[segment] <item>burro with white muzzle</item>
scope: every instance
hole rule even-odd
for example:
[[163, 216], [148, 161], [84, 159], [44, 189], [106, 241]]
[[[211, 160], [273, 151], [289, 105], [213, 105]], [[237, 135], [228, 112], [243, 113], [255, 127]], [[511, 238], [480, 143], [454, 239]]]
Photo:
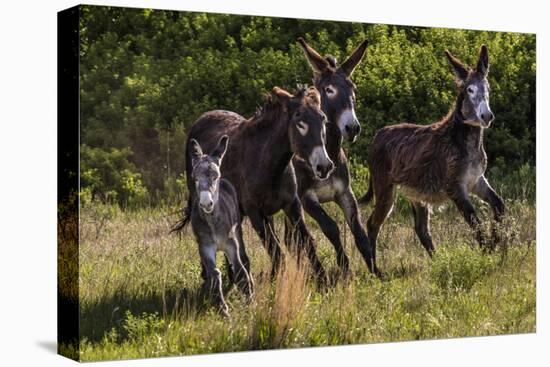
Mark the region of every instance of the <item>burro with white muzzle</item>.
[[224, 315], [228, 315], [228, 307], [225, 301], [222, 290], [221, 272], [216, 265], [216, 251], [223, 251], [232, 268], [232, 279], [249, 300], [252, 296], [253, 288], [248, 257], [246, 255], [241, 226], [241, 220], [236, 191], [228, 180], [221, 178], [220, 166], [228, 144], [228, 136], [223, 136], [216, 147], [210, 155], [204, 154], [200, 145], [195, 139], [190, 140], [190, 146], [192, 165], [191, 179], [196, 189], [192, 199], [191, 220], [192, 228], [198, 244], [201, 261], [205, 274], [205, 281], [204, 285], [212, 299]]
[[321, 95], [321, 104], [323, 112], [327, 115], [329, 121], [336, 124], [341, 132], [340, 136], [353, 143], [357, 138], [361, 130], [360, 123], [356, 116], [355, 111], [356, 96], [355, 95], [355, 86], [350, 78], [353, 72], [361, 60], [366, 50], [367, 42], [363, 41], [341, 65], [338, 65], [337, 60], [332, 56], [323, 57], [300, 37], [298, 40], [313, 71], [314, 75], [313, 81], [315, 86], [319, 91]]
[[[289, 116], [290, 122], [288, 130], [288, 134], [290, 142], [291, 151], [295, 153], [295, 158], [305, 160], [317, 179], [324, 180], [331, 174], [334, 168], [334, 164], [328, 155], [326, 148], [326, 125], [327, 119], [325, 114], [318, 107], [320, 103], [320, 99], [318, 91], [314, 88], [309, 88], [308, 93], [308, 101], [305, 106], [301, 100], [293, 100], [293, 96], [282, 90], [276, 88], [279, 98], [288, 98], [289, 104]], [[313, 106], [318, 108], [311, 108]]]
[[474, 194], [491, 206], [495, 221], [501, 222], [505, 209], [503, 200], [491, 187], [484, 175], [487, 165], [487, 159], [483, 144], [484, 129], [489, 127], [494, 117], [489, 105], [489, 97], [490, 87], [487, 78], [489, 70], [488, 49], [483, 45], [480, 50], [476, 67], [472, 68], [467, 66], [448, 51], [444, 52], [455, 71], [458, 94], [450, 111], [441, 121], [425, 126], [406, 123], [388, 126], [378, 131], [369, 152], [370, 182], [369, 192], [360, 200], [367, 203], [374, 195], [375, 207], [367, 223], [369, 239], [374, 247], [382, 224], [391, 211], [398, 186], [411, 202], [415, 225], [415, 230], [422, 244], [430, 255], [435, 251], [429, 228], [430, 207], [451, 200], [475, 232], [479, 243], [484, 248], [493, 249], [499, 241], [497, 230], [493, 225], [493, 240], [489, 243], [480, 227], [480, 221], [468, 194]]
[[[298, 41], [313, 72], [313, 81], [321, 96], [321, 107], [330, 122], [326, 124], [326, 149], [334, 165], [334, 169], [328, 178], [320, 181], [311, 171], [310, 167], [297, 156], [293, 158], [292, 163], [295, 170], [299, 196], [305, 210], [319, 225], [323, 232], [335, 249], [338, 265], [344, 274], [350, 274], [349, 260], [343, 246], [339, 227], [337, 223], [323, 207], [323, 203], [334, 202], [340, 207], [354, 238], [354, 242], [371, 272], [379, 275], [373, 260], [373, 252], [363, 225], [355, 196], [351, 187], [351, 178], [346, 155], [342, 146], [344, 141], [354, 142], [357, 138], [360, 131], [360, 125], [355, 113], [355, 86], [351, 79], [352, 74], [361, 61], [366, 51], [367, 41], [363, 40], [345, 61], [340, 65], [333, 56], [322, 56], [301, 37]], [[288, 223], [285, 227], [288, 233]]]

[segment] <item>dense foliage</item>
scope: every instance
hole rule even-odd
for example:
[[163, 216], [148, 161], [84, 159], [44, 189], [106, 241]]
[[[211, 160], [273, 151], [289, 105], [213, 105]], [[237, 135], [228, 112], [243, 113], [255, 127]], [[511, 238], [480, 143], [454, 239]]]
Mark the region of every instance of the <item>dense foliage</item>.
[[187, 128], [203, 112], [214, 109], [229, 109], [249, 117], [261, 102], [261, 95], [276, 85], [293, 90], [297, 83], [310, 83], [312, 74], [296, 41], [299, 36], [305, 37], [318, 51], [343, 60], [363, 38], [369, 40], [366, 58], [352, 76], [357, 88], [357, 113], [364, 131], [357, 143], [346, 147], [359, 165], [365, 162], [367, 149], [376, 130], [385, 125], [403, 121], [429, 123], [438, 119], [448, 111], [455, 95], [453, 75], [442, 51], [447, 48], [465, 61], [474, 64], [480, 43], [488, 46], [490, 57], [491, 106], [496, 116], [493, 126], [486, 134], [486, 146], [491, 164], [504, 172], [535, 163], [535, 35], [523, 34], [324, 21], [84, 6], [81, 13], [80, 81], [82, 164], [84, 168], [82, 184], [89, 196], [103, 199], [112, 198], [122, 204], [140, 200], [151, 202], [176, 199], [183, 182], [185, 137]]

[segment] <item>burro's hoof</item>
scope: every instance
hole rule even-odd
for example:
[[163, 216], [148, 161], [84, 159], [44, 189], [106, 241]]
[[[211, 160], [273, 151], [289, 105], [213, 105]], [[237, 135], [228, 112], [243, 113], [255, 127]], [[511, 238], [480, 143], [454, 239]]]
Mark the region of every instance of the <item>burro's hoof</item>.
[[230, 318], [229, 308], [226, 304], [219, 307], [219, 313], [222, 317], [226, 318]]

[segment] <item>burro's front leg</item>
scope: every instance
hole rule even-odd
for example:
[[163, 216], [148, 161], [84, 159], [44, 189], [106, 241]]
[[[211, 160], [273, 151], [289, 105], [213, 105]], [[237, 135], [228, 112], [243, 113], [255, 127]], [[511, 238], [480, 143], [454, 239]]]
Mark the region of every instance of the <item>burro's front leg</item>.
[[469, 197], [468, 191], [464, 185], [458, 185], [449, 190], [448, 194], [451, 199], [457, 207], [462, 214], [465, 220], [471, 228], [475, 231], [477, 240], [482, 248], [486, 248], [487, 246], [486, 240], [481, 227], [481, 222]]
[[316, 253], [316, 248], [315, 241], [305, 224], [304, 215], [301, 203], [297, 195], [296, 195], [292, 201], [284, 210], [286, 216], [289, 222], [291, 232], [289, 236], [292, 240], [291, 247], [297, 255], [299, 265], [301, 262], [302, 253], [305, 252], [315, 273], [317, 280], [319, 284], [326, 284], [327, 278], [325, 271]]
[[348, 225], [354, 237], [356, 247], [357, 247], [367, 265], [368, 269], [374, 274], [379, 277], [382, 275], [376, 266], [375, 259], [374, 249], [361, 222], [361, 216], [354, 193], [349, 185], [341, 194], [337, 196], [336, 201], [337, 203], [344, 213]]
[[[505, 207], [503, 199], [501, 198], [489, 184], [487, 180], [483, 175], [478, 180], [472, 191], [477, 196], [482, 200], [490, 205], [494, 216], [494, 220], [498, 223], [502, 222], [503, 217], [505, 213]], [[499, 235], [497, 226], [493, 224], [492, 229], [492, 233], [493, 239], [492, 248], [494, 249], [501, 239]]]
[[[349, 260], [342, 245], [340, 237], [340, 231], [336, 222], [328, 215], [319, 202], [316, 196], [307, 194], [303, 196], [301, 201], [304, 209], [319, 225], [322, 231], [332, 244], [336, 252], [338, 265], [344, 274], [349, 274]], [[291, 229], [287, 228], [292, 225], [287, 220], [285, 223], [285, 233]], [[287, 238], [286, 241], [289, 245], [292, 241]]]
[[204, 286], [212, 302], [218, 306], [220, 312], [225, 316], [229, 316], [228, 307], [225, 301], [222, 290], [222, 285], [221, 272], [216, 266], [216, 252], [217, 246], [213, 243], [203, 244], [205, 243], [199, 243], [199, 253], [201, 258], [201, 262], [206, 275]]

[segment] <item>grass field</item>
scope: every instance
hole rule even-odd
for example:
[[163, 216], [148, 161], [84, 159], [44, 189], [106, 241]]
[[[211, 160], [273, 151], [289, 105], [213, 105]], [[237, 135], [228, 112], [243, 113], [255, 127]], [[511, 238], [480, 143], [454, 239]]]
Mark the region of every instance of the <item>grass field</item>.
[[[333, 286], [320, 290], [309, 279], [304, 269], [298, 269], [288, 255], [286, 270], [273, 282], [269, 281], [270, 262], [266, 253], [246, 221], [244, 231], [255, 284], [255, 296], [252, 304], [246, 305], [243, 297], [235, 287], [227, 295], [231, 317], [223, 318], [200, 297], [201, 278], [197, 246], [189, 228], [182, 235], [168, 234], [170, 226], [176, 219], [170, 212], [172, 208], [122, 211], [118, 207], [98, 204], [88, 205], [81, 210], [80, 278], [81, 330], [80, 358], [84, 361], [267, 349], [412, 340], [535, 332], [536, 285], [535, 204], [509, 201], [506, 220], [500, 229], [503, 234], [503, 246], [491, 255], [483, 254], [476, 246], [473, 236], [454, 208], [449, 206], [434, 212], [431, 226], [437, 249], [434, 259], [430, 260], [414, 234], [409, 211], [401, 204], [382, 228], [378, 251], [379, 266], [386, 276], [382, 281], [371, 276], [354, 245], [349, 230], [345, 230], [343, 218], [333, 205], [328, 207], [341, 224], [346, 249], [351, 261], [353, 278], [337, 280]], [[333, 249], [315, 224], [308, 219], [309, 227], [317, 240], [319, 257], [333, 278], [338, 274]], [[484, 218], [489, 217], [488, 209], [478, 203]], [[282, 234], [282, 219], [277, 217], [277, 231]], [[364, 221], [371, 208], [363, 211]], [[218, 260], [221, 267], [224, 263], [220, 253]]]

